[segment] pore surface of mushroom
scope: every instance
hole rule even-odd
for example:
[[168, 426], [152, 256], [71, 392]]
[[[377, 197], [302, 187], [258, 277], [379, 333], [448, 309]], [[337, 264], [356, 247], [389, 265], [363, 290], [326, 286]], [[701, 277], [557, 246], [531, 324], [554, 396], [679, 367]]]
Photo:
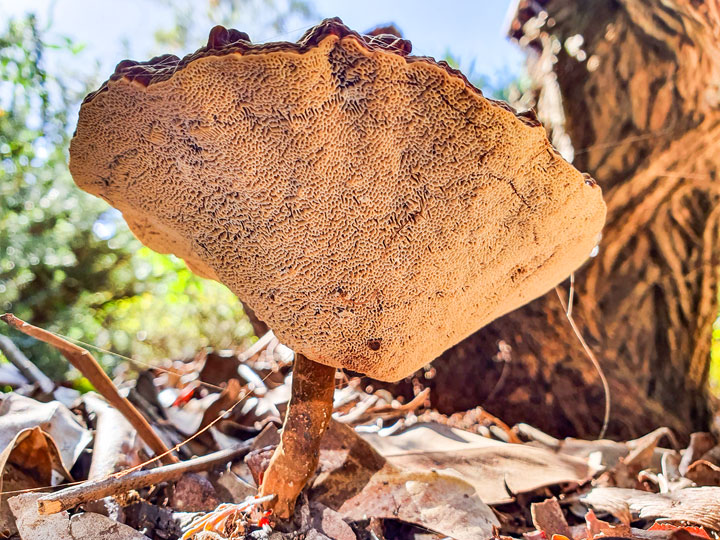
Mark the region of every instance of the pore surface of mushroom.
[[351, 369], [383, 380], [397, 380], [429, 362], [480, 327], [546, 292], [577, 268], [591, 252], [605, 219], [605, 208], [599, 187], [561, 158], [532, 114], [518, 114], [506, 104], [487, 99], [458, 72], [429, 58], [410, 56], [410, 42], [389, 35], [361, 36], [332, 18], [311, 29], [298, 43], [251, 44], [246, 34], [218, 27], [211, 32], [207, 46], [182, 59], [167, 54], [144, 63], [121, 61], [111, 79], [84, 101], [70, 152], [70, 169], [77, 184], [119, 208], [135, 234], [149, 247], [181, 256], [196, 273], [223, 282], [289, 345], [312, 362]]

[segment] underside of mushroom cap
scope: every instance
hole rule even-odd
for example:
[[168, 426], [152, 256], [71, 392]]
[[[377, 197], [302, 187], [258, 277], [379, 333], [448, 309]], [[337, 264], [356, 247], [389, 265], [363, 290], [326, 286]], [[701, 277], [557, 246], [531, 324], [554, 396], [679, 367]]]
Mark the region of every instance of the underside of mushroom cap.
[[395, 380], [409, 374], [485, 324], [546, 292], [581, 265], [596, 244], [606, 214], [599, 187], [558, 156], [532, 114], [518, 115], [509, 106], [483, 97], [460, 73], [429, 58], [409, 56], [410, 43], [391, 35], [361, 36], [331, 18], [308, 32], [298, 43], [250, 44], [246, 34], [218, 27], [212, 30], [208, 46], [181, 60], [173, 56], [158, 57], [147, 63], [121, 62], [112, 78], [84, 101], [71, 147], [70, 169], [78, 185], [118, 207], [139, 239], [151, 248], [183, 257], [194, 272], [223, 282], [289, 345], [314, 361], [361, 372], [380, 379]]

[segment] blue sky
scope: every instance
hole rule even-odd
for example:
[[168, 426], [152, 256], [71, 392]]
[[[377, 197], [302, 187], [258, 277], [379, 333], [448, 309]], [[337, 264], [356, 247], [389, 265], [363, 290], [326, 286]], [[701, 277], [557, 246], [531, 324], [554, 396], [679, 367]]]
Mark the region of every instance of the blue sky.
[[[512, 0], [451, 0], [443, 3], [425, 0], [362, 0], [310, 0], [320, 18], [339, 15], [348, 26], [361, 32], [381, 23], [394, 22], [413, 43], [415, 54], [442, 58], [449, 52], [459, 60], [462, 71], [485, 75], [496, 85], [508, 81], [521, 70], [523, 57], [517, 47], [505, 39], [506, 15]], [[129, 56], [141, 60], [160, 51], [154, 46], [153, 37], [155, 29], [172, 26], [173, 11], [168, 0], [0, 0], [0, 19], [30, 11], [36, 11], [44, 22], [52, 12], [54, 31], [86, 45], [84, 53], [72, 68], [88, 74], [97, 71], [102, 80], [109, 75], [118, 61]], [[252, 28], [253, 20], [241, 25], [255, 41], [296, 39], [307, 27], [291, 28], [287, 35], [277, 36], [263, 28]], [[195, 0], [201, 8], [208, 4], [204, 0]], [[192, 51], [203, 43], [199, 42], [191, 46]]]

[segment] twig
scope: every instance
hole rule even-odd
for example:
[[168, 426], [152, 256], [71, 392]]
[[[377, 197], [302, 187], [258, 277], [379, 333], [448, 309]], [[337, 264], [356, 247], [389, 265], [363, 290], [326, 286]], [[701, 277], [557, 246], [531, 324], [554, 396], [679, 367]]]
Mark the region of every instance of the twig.
[[250, 346], [247, 350], [240, 353], [238, 357], [240, 362], [244, 362], [248, 360], [268, 346], [271, 341], [275, 338], [274, 333], [270, 330], [258, 339], [254, 344]]
[[[572, 307], [570, 304], [566, 305], [560, 293], [559, 287], [555, 286], [555, 291], [573, 331], [596, 370], [601, 380], [605, 398], [605, 406], [603, 424], [597, 439], [603, 439], [607, 431], [611, 412], [611, 396], [609, 384], [604, 372], [599, 362], [585, 340], [576, 324], [572, 315]], [[572, 299], [574, 295], [574, 274], [571, 275], [569, 299]]]
[[157, 455], [161, 455], [164, 463], [176, 463], [180, 461], [170, 451], [140, 412], [125, 398], [120, 395], [112, 381], [103, 370], [95, 358], [86, 350], [59, 337], [52, 333], [24, 322], [10, 313], [5, 313], [0, 319], [12, 327], [26, 334], [50, 345], [59, 350], [68, 361], [86, 377], [100, 394], [125, 417], [136, 430], [141, 438]]
[[0, 335], [0, 350], [7, 358], [22, 374], [29, 382], [38, 384], [42, 392], [46, 394], [52, 393], [54, 386], [52, 380], [48, 377], [27, 358], [11, 339], [4, 335]]
[[124, 493], [135, 489], [139, 489], [163, 482], [177, 479], [186, 473], [206, 470], [239, 458], [248, 453], [250, 448], [250, 443], [244, 443], [240, 446], [223, 450], [200, 457], [149, 470], [133, 472], [122, 476], [114, 475], [100, 480], [90, 481], [74, 486], [66, 488], [55, 493], [46, 495], [37, 500], [38, 512], [43, 515], [54, 514], [87, 502]]

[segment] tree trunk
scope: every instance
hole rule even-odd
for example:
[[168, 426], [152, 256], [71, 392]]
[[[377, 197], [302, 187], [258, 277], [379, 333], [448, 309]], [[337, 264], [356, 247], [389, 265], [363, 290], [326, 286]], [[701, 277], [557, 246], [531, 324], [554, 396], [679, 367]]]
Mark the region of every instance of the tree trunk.
[[[609, 213], [598, 255], [576, 273], [574, 319], [609, 377], [612, 397], [611, 435], [628, 439], [664, 424], [683, 434], [710, 427], [707, 386], [712, 324], [717, 314], [717, 289], [720, 258], [720, 2], [716, 0], [521, 0], [510, 33], [528, 50], [539, 116], [550, 130], [553, 142], [563, 151], [572, 140], [575, 167], [590, 173], [602, 185]], [[434, 377], [423, 383], [432, 387], [432, 403], [444, 413], [481, 405], [510, 423], [525, 421], [554, 434], [596, 437], [602, 424], [604, 398], [599, 378], [570, 328], [555, 291], [497, 321], [449, 351], [434, 363]]]

